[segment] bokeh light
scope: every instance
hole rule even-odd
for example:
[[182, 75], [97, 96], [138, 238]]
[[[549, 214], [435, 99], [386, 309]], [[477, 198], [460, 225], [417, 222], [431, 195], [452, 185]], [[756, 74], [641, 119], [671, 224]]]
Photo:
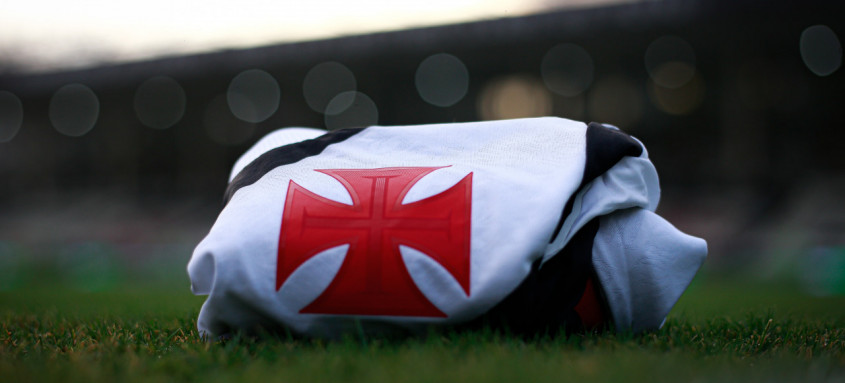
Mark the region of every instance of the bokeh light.
[[584, 120], [586, 117], [585, 113], [586, 107], [586, 98], [584, 93], [583, 93], [576, 96], [568, 97], [559, 96], [554, 98], [553, 103], [553, 110], [555, 115], [575, 120]]
[[12, 93], [7, 91], [0, 91], [0, 143], [8, 142], [13, 139], [20, 129], [23, 119], [23, 108], [20, 99]]
[[254, 129], [254, 125], [236, 118], [230, 112], [226, 94], [220, 94], [209, 102], [203, 114], [203, 124], [207, 134], [214, 142], [224, 145], [235, 145], [243, 143], [252, 136]]
[[106, 243], [92, 241], [66, 246], [60, 252], [57, 265], [63, 272], [63, 277], [76, 289], [92, 292], [109, 290], [119, 283], [122, 278], [121, 272], [120, 257], [112, 246]]
[[845, 295], [845, 247], [841, 246], [818, 246], [810, 251], [801, 259], [801, 263], [797, 271], [801, 281], [804, 286], [811, 294], [819, 296], [841, 295]]
[[552, 96], [540, 80], [533, 76], [527, 75], [511, 75], [490, 81], [481, 92], [477, 106], [479, 115], [485, 120], [492, 120], [544, 116], [551, 114], [552, 109]]
[[449, 107], [463, 99], [467, 92], [469, 83], [469, 73], [463, 62], [458, 58], [452, 55], [444, 53], [440, 53], [429, 56], [421, 62], [416, 72], [415, 79], [416, 88], [421, 98], [430, 104], [441, 107]]
[[8, 241], [0, 240], [0, 291], [10, 291], [15, 289], [22, 284], [25, 272], [21, 264], [24, 257], [25, 251], [15, 244]]
[[94, 126], [98, 118], [100, 105], [97, 96], [91, 89], [84, 85], [80, 84], [70, 84], [61, 88], [54, 93], [51, 99], [49, 107], [49, 118], [52, 124], [57, 131], [65, 135], [73, 137], [78, 137], [83, 135], [90, 131]]
[[355, 127], [367, 127], [378, 123], [378, 109], [374, 101], [369, 97], [361, 92], [353, 91], [349, 91], [341, 93], [332, 99], [327, 106], [325, 112], [325, 120], [326, 128], [330, 130]]
[[226, 95], [227, 102], [232, 114], [244, 121], [256, 123], [266, 120], [278, 110], [281, 94], [279, 86], [275, 78], [267, 72], [256, 69], [252, 69], [240, 72], [230, 83]]
[[551, 48], [544, 56], [541, 65], [541, 72], [543, 80], [548, 89], [557, 94], [568, 97], [577, 96], [588, 88], [592, 84], [594, 73], [594, 63], [592, 57], [582, 48], [576, 44], [566, 43]]
[[725, 82], [728, 86], [727, 93], [734, 97], [743, 109], [760, 113], [767, 113], [771, 111], [796, 111], [808, 107], [810, 88], [805, 75], [795, 75], [801, 69], [796, 66], [784, 66], [772, 61], [759, 58], [755, 58], [736, 63]]
[[663, 36], [653, 41], [648, 47], [645, 54], [645, 66], [651, 78], [656, 84], [673, 90], [682, 86], [692, 79], [695, 73], [695, 54], [694, 50], [690, 44], [681, 38], [676, 36]]
[[612, 75], [598, 80], [591, 89], [588, 98], [588, 107], [590, 119], [594, 121], [613, 124], [624, 129], [636, 123], [642, 116], [644, 98], [640, 89], [628, 77], [621, 75]]
[[149, 79], [139, 86], [135, 93], [134, 100], [134, 107], [137, 117], [145, 126], [157, 129], [165, 129], [174, 125], [183, 117], [185, 110], [186, 98], [184, 90], [180, 84], [170, 77], [158, 76]]
[[[325, 62], [317, 65], [310, 69], [303, 81], [303, 94], [308, 105], [311, 109], [320, 113], [325, 113], [328, 105], [336, 96], [344, 92], [355, 91], [357, 87], [356, 79], [352, 71], [342, 64], [335, 62]], [[342, 109], [346, 109], [350, 105], [338, 105]], [[352, 98], [343, 98], [351, 103]]]
[[819, 76], [827, 76], [838, 70], [842, 62], [842, 46], [835, 32], [830, 28], [824, 25], [815, 25], [805, 29], [800, 36], [800, 51], [802, 59], [810, 71]]
[[648, 89], [650, 98], [653, 104], [659, 109], [667, 114], [676, 115], [685, 115], [690, 113], [699, 107], [704, 98], [705, 90], [705, 85], [701, 76], [696, 74], [691, 80], [686, 82], [683, 86], [676, 88], [668, 88], [658, 85], [654, 81], [650, 81]]

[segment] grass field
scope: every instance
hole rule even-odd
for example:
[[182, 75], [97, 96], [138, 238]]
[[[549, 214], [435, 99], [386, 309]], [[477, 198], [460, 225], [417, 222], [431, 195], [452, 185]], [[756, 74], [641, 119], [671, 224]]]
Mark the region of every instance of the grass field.
[[704, 273], [695, 280], [660, 331], [634, 336], [630, 334], [592, 334], [565, 338], [525, 340], [484, 332], [431, 334], [417, 339], [385, 339], [352, 337], [336, 342], [267, 338], [259, 340], [237, 337], [224, 342], [208, 343], [197, 337], [194, 321], [204, 298], [190, 295], [186, 277], [141, 278], [105, 281], [93, 288], [54, 273], [36, 274], [0, 292], [0, 382], [58, 381], [69, 382], [198, 381], [213, 382], [246, 381], [310, 382], [314, 381], [417, 382], [461, 381], [538, 382], [550, 381], [619, 382], [739, 381], [744, 382], [792, 381], [845, 382], [845, 297], [812, 297], [788, 283], [741, 283]]

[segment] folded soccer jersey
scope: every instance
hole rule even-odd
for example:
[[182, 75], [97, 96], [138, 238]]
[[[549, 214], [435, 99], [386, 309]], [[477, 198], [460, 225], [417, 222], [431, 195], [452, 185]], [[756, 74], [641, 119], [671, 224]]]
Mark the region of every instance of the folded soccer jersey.
[[700, 267], [707, 252], [705, 241], [682, 233], [654, 213], [660, 194], [657, 174], [642, 143], [613, 127], [554, 118], [537, 118], [502, 121], [352, 129], [329, 132], [303, 128], [283, 129], [267, 135], [234, 164], [225, 198], [226, 204], [206, 238], [196, 248], [188, 265], [193, 293], [208, 296], [197, 321], [201, 333], [219, 335], [232, 331], [283, 330], [309, 336], [336, 337], [353, 330], [376, 334], [423, 331], [430, 326], [505, 326], [516, 332], [579, 331], [605, 325], [636, 332], [658, 328]]

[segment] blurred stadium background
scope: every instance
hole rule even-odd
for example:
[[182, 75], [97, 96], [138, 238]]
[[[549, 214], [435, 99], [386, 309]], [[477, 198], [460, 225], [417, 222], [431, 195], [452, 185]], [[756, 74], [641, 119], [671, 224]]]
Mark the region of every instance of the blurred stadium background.
[[526, 11], [500, 11], [437, 25], [358, 32], [331, 31], [331, 35], [257, 46], [203, 47], [199, 50], [110, 57], [83, 43], [53, 62], [31, 58], [19, 44], [0, 45], [0, 290], [26, 284], [32, 262], [46, 262], [90, 289], [104, 288], [130, 271], [181, 279], [191, 250], [215, 220], [232, 163], [262, 135], [284, 126], [306, 126], [330, 129], [373, 124], [392, 125], [484, 120], [549, 115], [615, 124], [644, 141], [660, 173], [664, 194], [659, 212], [681, 229], [709, 240], [707, 270], [799, 279], [812, 294], [845, 294], [845, 113], [841, 39], [845, 31], [845, 3], [838, 1], [667, 0], [657, 1], [531, 1]]

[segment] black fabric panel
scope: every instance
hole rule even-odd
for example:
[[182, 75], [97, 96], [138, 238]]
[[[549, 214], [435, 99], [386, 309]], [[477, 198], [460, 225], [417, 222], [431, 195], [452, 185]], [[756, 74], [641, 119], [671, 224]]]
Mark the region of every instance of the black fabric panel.
[[291, 164], [312, 156], [319, 154], [331, 144], [342, 142], [360, 132], [366, 128], [356, 128], [333, 131], [313, 139], [303, 141], [275, 148], [261, 155], [241, 170], [235, 178], [229, 183], [224, 196], [224, 206], [229, 201], [236, 191], [245, 186], [253, 184], [268, 172], [280, 166]]
[[587, 183], [609, 170], [625, 156], [637, 157], [641, 155], [643, 150], [640, 144], [630, 136], [618, 130], [605, 127], [597, 123], [593, 122], [588, 125], [586, 136], [586, 162], [584, 176], [581, 185], [583, 187]]
[[618, 130], [605, 127], [600, 123], [590, 122], [586, 132], [586, 160], [583, 177], [579, 186], [566, 203], [560, 219], [551, 237], [550, 242], [557, 237], [565, 220], [571, 213], [576, 195], [584, 186], [611, 168], [626, 156], [639, 157], [643, 151], [642, 146], [630, 136]]
[[[484, 326], [522, 336], [557, 335], [562, 329], [567, 333], [581, 332], [585, 330], [575, 309], [584, 293], [587, 280], [595, 274], [592, 264], [592, 248], [594, 239], [599, 228], [599, 219], [596, 218], [584, 226], [561, 251], [541, 266], [542, 259], [535, 262], [527, 278], [505, 299], [485, 314], [468, 324], [468, 328], [479, 328]], [[594, 277], [594, 288], [601, 289]]]

